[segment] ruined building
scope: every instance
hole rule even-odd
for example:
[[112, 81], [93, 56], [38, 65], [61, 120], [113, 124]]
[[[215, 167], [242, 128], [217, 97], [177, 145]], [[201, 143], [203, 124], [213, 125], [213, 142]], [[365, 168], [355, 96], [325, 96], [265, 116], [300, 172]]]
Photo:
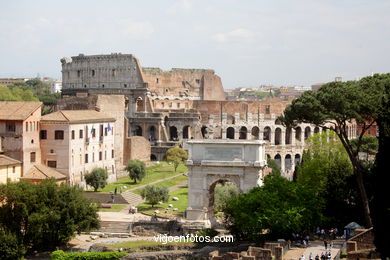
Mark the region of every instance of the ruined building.
[[[129, 158], [129, 149], [139, 149], [142, 154], [142, 147], [131, 145], [130, 136], [142, 136], [151, 144], [151, 160], [163, 160], [166, 150], [186, 139], [197, 139], [201, 138], [263, 140], [267, 141], [265, 150], [268, 157], [276, 160], [286, 175], [290, 177], [295, 165], [301, 158], [306, 137], [323, 130], [308, 124], [303, 124], [294, 129], [286, 128], [280, 124], [277, 119], [291, 100], [270, 99], [258, 102], [254, 101], [225, 101], [224, 89], [220, 77], [211, 69], [173, 69], [169, 71], [164, 71], [158, 68], [143, 68], [137, 58], [130, 54], [115, 53], [108, 55], [79, 55], [74, 57], [61, 59], [63, 86], [62, 92], [63, 98], [58, 104], [58, 109], [95, 109], [103, 111], [116, 119], [116, 125], [115, 148], [117, 156], [116, 160], [117, 166], [125, 164]], [[356, 125], [351, 125], [350, 130], [351, 137], [356, 135]]]

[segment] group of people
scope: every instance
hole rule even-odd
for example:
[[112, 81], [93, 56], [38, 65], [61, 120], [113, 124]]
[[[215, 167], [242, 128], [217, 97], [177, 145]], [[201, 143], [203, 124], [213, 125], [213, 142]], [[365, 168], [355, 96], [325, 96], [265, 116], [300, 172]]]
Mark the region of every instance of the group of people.
[[322, 229], [324, 228], [320, 229], [318, 226], [316, 230], [316, 235], [320, 238], [325, 239], [327, 237], [332, 239], [336, 239], [337, 238], [338, 230], [336, 226], [336, 228], [332, 228], [328, 230]]
[[[309, 260], [331, 260], [332, 258], [331, 252], [329, 251], [327, 252], [322, 252], [320, 257], [318, 254], [313, 259], [313, 255], [314, 254], [310, 253], [309, 258]], [[303, 255], [298, 259], [301, 260], [305, 260], [305, 256]]]

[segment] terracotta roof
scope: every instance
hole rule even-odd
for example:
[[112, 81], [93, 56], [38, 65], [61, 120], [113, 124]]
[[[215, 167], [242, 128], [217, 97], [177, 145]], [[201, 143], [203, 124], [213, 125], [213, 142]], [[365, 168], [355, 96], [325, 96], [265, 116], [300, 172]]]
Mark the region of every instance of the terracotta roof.
[[50, 168], [41, 164], [36, 164], [38, 165], [34, 165], [23, 177], [20, 178], [25, 179], [34, 179], [43, 180], [49, 178], [54, 178], [57, 180], [67, 179], [65, 178], [67, 177], [63, 174], [52, 168]]
[[21, 164], [21, 161], [19, 161], [9, 157], [2, 154], [0, 154], [0, 166], [13, 165], [17, 164]]
[[37, 109], [43, 104], [41, 102], [29, 101], [0, 101], [0, 120], [24, 120], [29, 116]]
[[115, 118], [113, 118], [101, 112], [100, 112], [93, 110], [59, 110], [61, 111], [54, 112], [44, 116], [42, 116], [41, 121], [46, 122], [44, 121], [66, 122], [71, 123], [94, 122], [98, 122], [115, 121]]

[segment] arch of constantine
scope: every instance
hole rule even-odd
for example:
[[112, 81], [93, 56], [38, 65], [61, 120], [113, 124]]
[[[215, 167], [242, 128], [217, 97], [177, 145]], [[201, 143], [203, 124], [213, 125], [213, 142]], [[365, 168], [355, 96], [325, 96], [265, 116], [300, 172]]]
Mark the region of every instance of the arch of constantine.
[[240, 192], [246, 192], [252, 188], [262, 184], [264, 167], [266, 166], [266, 160], [264, 148], [264, 141], [230, 140], [215, 140], [210, 139], [206, 140], [191, 140], [187, 141], [185, 147], [189, 153], [189, 158], [186, 164], [188, 168], [189, 181], [188, 206], [185, 217], [189, 220], [210, 222], [212, 225], [214, 221], [214, 190], [216, 183], [222, 180], [226, 180], [234, 183]]

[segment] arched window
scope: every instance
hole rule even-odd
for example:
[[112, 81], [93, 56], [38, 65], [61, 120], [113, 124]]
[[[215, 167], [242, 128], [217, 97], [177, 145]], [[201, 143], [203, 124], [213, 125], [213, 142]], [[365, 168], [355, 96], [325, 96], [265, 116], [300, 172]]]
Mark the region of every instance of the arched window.
[[141, 126], [137, 125], [136, 124], [134, 131], [134, 135], [137, 136], [143, 136], [143, 131]]
[[233, 127], [228, 127], [226, 132], [227, 138], [228, 139], [234, 139], [235, 137], [235, 131]]
[[276, 154], [274, 158], [275, 163], [280, 167], [281, 167], [281, 156], [278, 154]]
[[264, 128], [263, 139], [263, 140], [268, 141], [270, 141], [271, 135], [271, 128], [267, 126], [267, 127]]
[[207, 138], [207, 126], [202, 126], [201, 130], [202, 138]]
[[189, 139], [190, 137], [190, 126], [186, 125], [188, 126], [184, 126], [183, 129], [183, 139]]
[[171, 126], [169, 129], [170, 135], [170, 140], [173, 141], [177, 141], [178, 139], [178, 135], [177, 128], [175, 126]]
[[156, 139], [156, 130], [155, 126], [151, 126], [149, 129], [149, 141], [155, 141]]
[[280, 145], [281, 143], [281, 133], [282, 135], [281, 130], [280, 128], [276, 128], [275, 131], [275, 145]]
[[259, 139], [259, 128], [256, 126], [254, 126], [251, 131], [252, 137], [252, 139], [257, 140]]
[[309, 137], [311, 136], [311, 129], [308, 125], [305, 129], [305, 140]]
[[285, 138], [285, 144], [288, 145], [286, 144], [291, 144], [292, 142], [292, 130], [290, 127], [286, 129]]
[[300, 154], [296, 154], [294, 160], [294, 164], [297, 165], [300, 163], [301, 158]]
[[287, 154], [285, 157], [285, 170], [291, 170], [292, 168], [292, 159], [290, 154]]
[[301, 127], [297, 127], [295, 130], [295, 139], [299, 141], [303, 140], [301, 138], [302, 134], [302, 130]]
[[240, 128], [239, 137], [239, 139], [247, 139], [247, 128], [244, 126]]

